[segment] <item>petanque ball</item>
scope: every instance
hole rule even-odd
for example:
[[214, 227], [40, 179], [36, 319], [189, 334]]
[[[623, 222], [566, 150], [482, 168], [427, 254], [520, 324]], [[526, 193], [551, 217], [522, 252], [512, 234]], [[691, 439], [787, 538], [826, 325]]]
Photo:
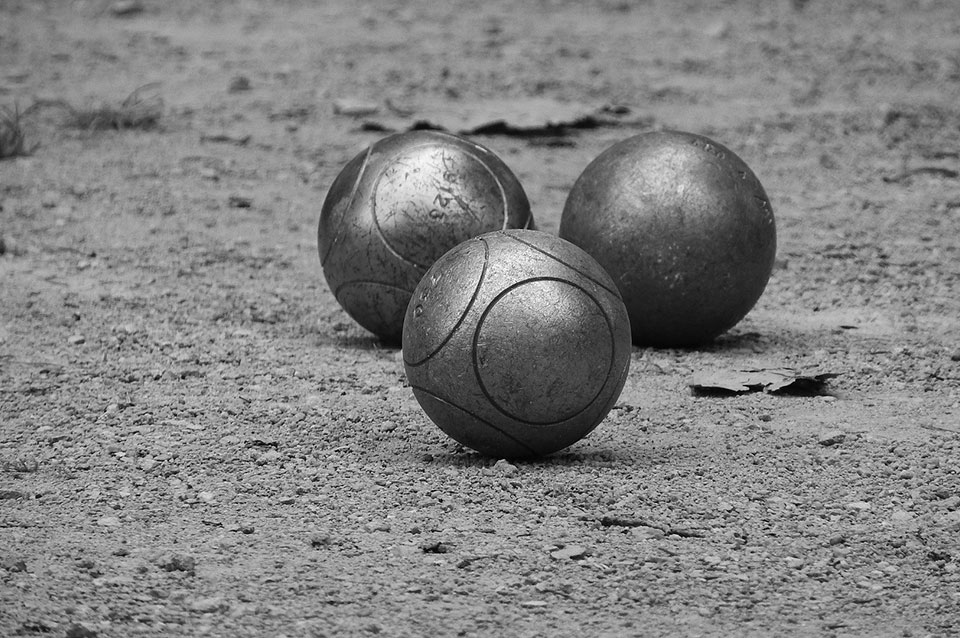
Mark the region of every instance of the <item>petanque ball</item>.
[[629, 318], [614, 282], [592, 257], [574, 245], [550, 234], [529, 230], [511, 230], [488, 233], [458, 245], [433, 264], [415, 290], [406, 313], [403, 334], [403, 358], [407, 378], [417, 400], [431, 420], [457, 442], [495, 459], [545, 456], [579, 441], [600, 423], [618, 399], [626, 379], [631, 352]]
[[433, 131], [415, 131], [392, 135], [377, 142], [348, 162], [333, 182], [322, 205], [318, 229], [318, 248], [324, 276], [339, 304], [356, 322], [388, 343], [400, 341], [404, 314], [415, 285], [434, 261], [462, 241], [493, 230], [534, 227], [529, 203], [521, 184], [504, 162], [489, 149], [459, 136]]
[[726, 147], [703, 136], [684, 132], [664, 131], [637, 135], [612, 146], [591, 162], [573, 185], [562, 213], [559, 235], [586, 250], [610, 273], [622, 293], [630, 318], [633, 343], [644, 346], [681, 347], [703, 345], [734, 326], [751, 310], [763, 292], [773, 268], [776, 249], [775, 219], [769, 200], [759, 180], [743, 160]]

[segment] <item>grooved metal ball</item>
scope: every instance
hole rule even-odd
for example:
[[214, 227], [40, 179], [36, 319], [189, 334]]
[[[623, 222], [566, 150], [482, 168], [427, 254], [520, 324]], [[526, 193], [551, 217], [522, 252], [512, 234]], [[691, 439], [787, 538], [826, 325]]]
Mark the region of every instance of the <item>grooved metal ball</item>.
[[776, 231], [773, 211], [762, 185], [744, 161], [723, 145], [699, 135], [672, 130], [637, 135], [612, 146], [591, 162], [573, 185], [562, 214], [559, 235], [592, 254], [616, 281], [630, 316], [633, 342], [639, 346], [686, 347], [707, 343], [739, 322], [759, 300], [772, 272], [776, 250]]
[[458, 245], [435, 262], [418, 285], [408, 307], [403, 332], [403, 357], [406, 374], [415, 396], [429, 418], [453, 439], [489, 457], [518, 458], [546, 455], [573, 444], [594, 429], [612, 408], [626, 381], [631, 351], [628, 316], [614, 282], [592, 257], [570, 243], [540, 231], [510, 230], [488, 233]]
[[389, 136], [377, 142], [348, 162], [333, 182], [323, 203], [318, 228], [318, 249], [324, 276], [339, 304], [357, 323], [387, 342], [397, 342], [401, 339], [403, 318], [411, 294], [424, 273], [436, 259], [461, 242], [491, 230], [534, 227], [529, 202], [517, 178], [500, 158], [488, 149], [462, 137], [434, 131], [415, 131]]

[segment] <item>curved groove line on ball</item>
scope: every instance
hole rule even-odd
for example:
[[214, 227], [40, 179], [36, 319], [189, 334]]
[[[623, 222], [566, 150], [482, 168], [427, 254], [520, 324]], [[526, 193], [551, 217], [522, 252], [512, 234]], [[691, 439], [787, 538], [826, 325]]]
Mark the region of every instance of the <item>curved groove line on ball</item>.
[[612, 288], [593, 277], [572, 265], [566, 262], [555, 255], [524, 240], [511, 234], [505, 236], [520, 243], [521, 243], [538, 252], [558, 262], [589, 280], [611, 293], [617, 298], [623, 300], [619, 291], [616, 287]]
[[[399, 253], [387, 240], [380, 225], [376, 208], [376, 198], [380, 182], [385, 174], [385, 170], [382, 170], [378, 176], [371, 190], [370, 207], [371, 218], [378, 237], [382, 243], [393, 256], [402, 261], [417, 268], [425, 268], [408, 257]], [[434, 145], [434, 142], [425, 142], [421, 144], [403, 149], [403, 153]]]
[[[501, 207], [501, 212], [503, 219], [503, 223], [500, 229], [493, 228], [489, 231], [501, 230], [505, 229], [509, 227], [508, 205], [506, 194], [500, 179], [493, 169], [488, 165], [476, 154], [467, 155], [477, 162], [486, 172], [496, 185], [500, 195]], [[455, 200], [464, 210], [473, 213], [473, 208], [461, 197], [454, 195]], [[475, 214], [471, 216], [475, 219], [481, 219]]]
[[437, 400], [453, 407], [463, 412], [509, 439], [519, 446], [524, 448], [529, 451], [531, 455], [539, 455], [540, 452], [534, 449], [524, 442], [499, 428], [488, 421], [469, 410], [451, 401], [444, 398], [425, 388], [415, 385], [411, 385], [411, 390], [418, 390], [428, 395]]
[[483, 266], [476, 286], [466, 307], [460, 317], [440, 344], [432, 351], [420, 360], [416, 362], [409, 362], [404, 359], [404, 363], [411, 367], [417, 367], [424, 364], [441, 351], [450, 340], [463, 323], [468, 315], [478, 296], [487, 272], [489, 260], [489, 247], [485, 239], [479, 238], [484, 246], [484, 255]]
[[[516, 283], [501, 291], [487, 306], [479, 319], [474, 333], [472, 353], [473, 368], [478, 386], [491, 405], [505, 416], [525, 425], [535, 427], [546, 428], [554, 426], [558, 423], [568, 421], [577, 417], [589, 409], [594, 403], [607, 386], [607, 381], [615, 361], [616, 345], [612, 323], [606, 310], [593, 295], [579, 285], [557, 277], [534, 277]], [[596, 394], [580, 409], [559, 421], [547, 423], [537, 422], [519, 418], [503, 409], [487, 390], [480, 377], [477, 356], [478, 341], [481, 328], [487, 315], [499, 300], [515, 289], [526, 284], [541, 281], [554, 281], [566, 284], [579, 290], [588, 297], [596, 304], [608, 327], [608, 333], [611, 343], [611, 355], [606, 377]]]
[[[486, 172], [497, 186], [502, 204], [502, 209], [503, 223], [500, 229], [490, 229], [493, 230], [505, 230], [509, 228], [509, 214], [507, 196], [501, 180], [496, 173], [479, 155], [488, 155], [492, 152], [485, 149], [474, 142], [467, 140], [478, 151], [467, 155], [477, 162]], [[455, 196], [456, 201], [465, 210], [473, 210], [461, 198]]]
[[509, 226], [509, 204], [507, 199], [507, 195], [501, 180], [493, 169], [476, 154], [471, 155], [487, 172], [492, 178], [498, 189], [502, 206], [502, 212], [503, 222], [500, 230], [506, 230]]
[[[390, 253], [398, 259], [424, 271], [429, 268], [431, 264], [423, 265], [400, 253], [389, 242], [380, 225], [376, 208], [376, 196], [379, 185], [385, 171], [381, 171], [371, 191], [372, 195], [370, 203], [372, 220], [378, 236], [380, 240]], [[506, 210], [506, 199], [498, 180], [493, 172], [478, 157], [473, 156], [493, 178], [500, 188], [502, 199], [504, 203], [504, 211]], [[403, 153], [419, 149], [426, 147], [435, 146], [436, 142], [425, 142], [421, 144], [403, 149]], [[503, 218], [506, 219], [506, 211]]]
[[344, 234], [344, 227], [343, 218], [352, 206], [372, 154], [372, 146], [369, 146], [351, 190], [348, 202], [344, 209], [344, 214], [341, 218], [334, 236], [326, 253], [321, 261], [321, 268], [324, 268], [326, 262], [333, 253], [335, 248], [342, 238]]

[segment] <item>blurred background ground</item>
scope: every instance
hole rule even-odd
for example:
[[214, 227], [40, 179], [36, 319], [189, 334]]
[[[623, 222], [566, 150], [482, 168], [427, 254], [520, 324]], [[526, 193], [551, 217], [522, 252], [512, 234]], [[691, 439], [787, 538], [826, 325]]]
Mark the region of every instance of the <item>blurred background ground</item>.
[[[305, 635], [805, 635], [954, 636], [960, 615], [960, 483], [956, 461], [960, 448], [960, 16], [952, 0], [827, 2], [530, 2], [142, 2], [4, 2], [0, 7], [0, 104], [19, 109], [29, 155], [0, 160], [0, 631], [7, 636]], [[475, 138], [501, 155], [522, 180], [540, 228], [555, 233], [566, 194], [589, 160], [618, 140], [650, 128], [679, 128], [711, 136], [739, 154], [756, 172], [772, 201], [780, 232], [777, 267], [762, 299], [742, 323], [709, 347], [691, 351], [636, 349], [618, 407], [589, 438], [546, 460], [505, 465], [460, 449], [426, 420], [406, 386], [399, 351], [382, 347], [340, 311], [323, 281], [316, 252], [316, 222], [326, 189], [346, 160], [386, 133], [426, 121], [464, 130], [498, 118], [512, 125]], [[816, 396], [693, 396], [687, 382], [696, 373], [783, 365], [838, 375]], [[597, 114], [592, 128], [556, 125]]]

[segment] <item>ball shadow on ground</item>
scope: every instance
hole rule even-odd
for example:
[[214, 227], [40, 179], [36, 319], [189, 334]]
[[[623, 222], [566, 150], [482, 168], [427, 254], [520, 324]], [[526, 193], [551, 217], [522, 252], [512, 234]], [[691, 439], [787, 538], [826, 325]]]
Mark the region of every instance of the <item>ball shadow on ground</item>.
[[529, 471], [546, 471], [573, 466], [628, 466], [648, 465], [653, 466], [660, 462], [655, 456], [648, 451], [633, 449], [622, 449], [618, 450], [606, 445], [598, 446], [585, 439], [576, 444], [547, 456], [511, 459], [498, 459], [473, 452], [451, 442], [451, 449], [416, 455], [415, 462], [425, 465], [441, 468], [472, 468], [485, 469], [508, 476], [512, 474], [519, 475]]
[[316, 346], [323, 347], [332, 346], [348, 350], [384, 353], [391, 355], [401, 352], [401, 343], [383, 340], [357, 326], [337, 326], [332, 328], [323, 327], [312, 331]]

